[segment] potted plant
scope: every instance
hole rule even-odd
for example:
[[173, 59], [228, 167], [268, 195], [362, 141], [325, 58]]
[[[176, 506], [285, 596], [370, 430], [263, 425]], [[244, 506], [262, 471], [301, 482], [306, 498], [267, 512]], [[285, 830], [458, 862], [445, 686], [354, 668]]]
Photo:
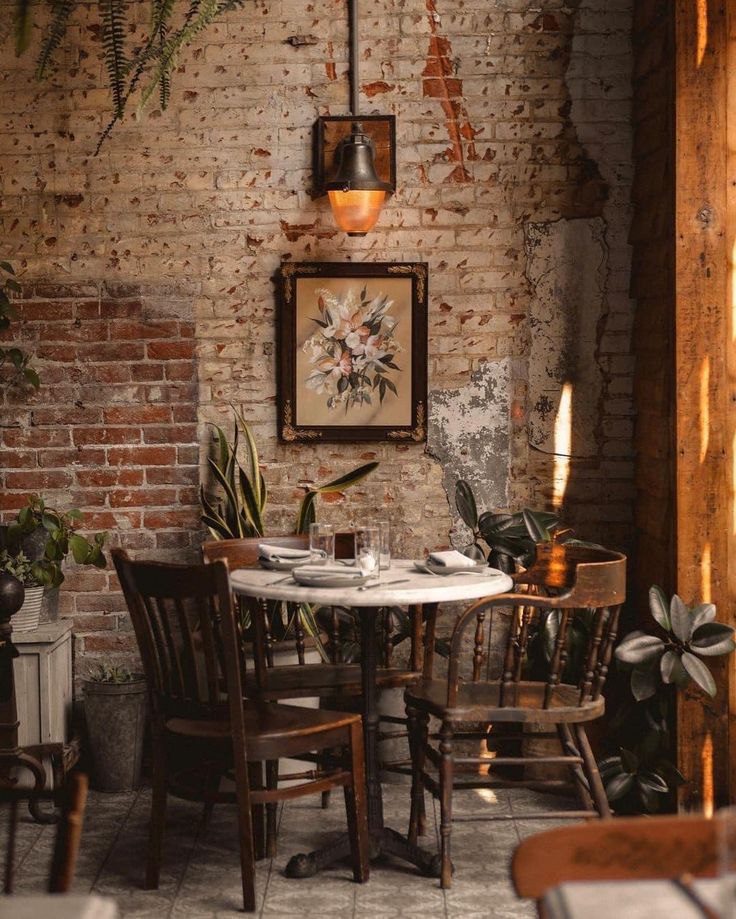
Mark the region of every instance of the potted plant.
[[669, 601], [659, 586], [651, 586], [649, 593], [649, 608], [654, 624], [654, 634], [640, 630], [627, 634], [615, 650], [615, 657], [619, 666], [630, 673], [630, 688], [632, 700], [621, 705], [611, 722], [609, 733], [615, 753], [600, 762], [599, 766], [609, 801], [618, 813], [660, 812], [674, 807], [674, 790], [688, 780], [674, 766], [670, 725], [672, 721], [676, 691], [693, 684], [710, 697], [716, 695], [716, 685], [706, 661], [709, 657], [728, 655], [736, 649], [736, 629], [716, 621], [716, 607], [712, 602], [689, 607], [675, 594]]
[[0, 553], [0, 572], [10, 575], [20, 582], [24, 589], [24, 594], [22, 606], [14, 615], [12, 625], [14, 632], [31, 631], [38, 627], [44, 590], [44, 586], [37, 581], [32, 572], [32, 564], [22, 551], [13, 556], [5, 549]]
[[105, 568], [106, 560], [103, 549], [107, 534], [100, 533], [88, 538], [78, 533], [78, 528], [83, 521], [83, 514], [77, 509], [60, 511], [47, 505], [39, 495], [34, 494], [28, 497], [28, 502], [18, 513], [15, 522], [1, 528], [0, 539], [0, 549], [5, 549], [9, 556], [17, 559], [22, 554], [30, 564], [29, 578], [31, 585], [41, 588], [41, 592], [55, 591], [65, 580], [63, 565], [70, 554], [77, 564]]
[[128, 791], [139, 786], [146, 715], [147, 687], [144, 677], [123, 667], [100, 664], [90, 672], [83, 682], [84, 704], [89, 749], [92, 766], [93, 786], [98, 790], [106, 792]]

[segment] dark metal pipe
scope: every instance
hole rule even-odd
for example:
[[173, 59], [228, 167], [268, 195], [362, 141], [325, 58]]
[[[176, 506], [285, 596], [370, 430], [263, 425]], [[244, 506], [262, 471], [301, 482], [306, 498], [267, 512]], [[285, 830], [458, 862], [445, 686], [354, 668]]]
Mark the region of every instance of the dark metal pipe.
[[350, 101], [351, 115], [359, 117], [359, 31], [358, 0], [348, 0], [349, 12], [349, 51], [350, 65], [349, 69], [350, 79]]

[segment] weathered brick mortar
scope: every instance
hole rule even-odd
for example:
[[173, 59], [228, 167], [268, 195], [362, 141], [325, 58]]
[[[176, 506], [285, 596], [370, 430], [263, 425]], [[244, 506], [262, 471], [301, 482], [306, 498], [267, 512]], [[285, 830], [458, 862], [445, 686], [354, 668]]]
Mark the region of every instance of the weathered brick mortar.
[[[630, 185], [630, 0], [537, 0], [377, 0], [365, 5], [361, 22], [361, 70], [366, 112], [394, 112], [399, 120], [398, 188], [375, 231], [361, 241], [337, 233], [324, 200], [311, 201], [310, 128], [317, 114], [347, 111], [347, 27], [344, 0], [256, 0], [212, 29], [179, 60], [170, 109], [117, 127], [98, 159], [90, 156], [108, 112], [99, 49], [88, 34], [93, 12], [77, 14], [52, 85], [32, 83], [33, 57], [14, 58], [9, 37], [3, 45], [0, 154], [2, 252], [25, 270], [24, 336], [36, 346], [45, 386], [41, 393], [5, 406], [12, 428], [4, 433], [3, 504], [12, 508], [23, 490], [40, 486], [55, 499], [73, 498], [134, 548], [177, 555], [195, 542], [195, 470], [209, 421], [226, 422], [230, 400], [243, 405], [260, 441], [272, 498], [268, 521], [273, 530], [290, 527], [302, 484], [343, 471], [365, 458], [381, 460], [380, 471], [343, 501], [324, 505], [324, 515], [338, 521], [384, 504], [402, 535], [400, 551], [414, 554], [447, 541], [452, 521], [439, 464], [418, 445], [283, 446], [275, 440], [275, 317], [273, 275], [281, 259], [419, 259], [430, 262], [429, 390], [462, 394], [475, 374], [494, 374], [498, 362], [509, 361], [508, 451], [498, 458], [506, 495], [488, 492], [496, 504], [544, 504], [551, 498], [551, 458], [528, 448], [530, 349], [536, 293], [526, 273], [525, 226], [601, 216], [605, 222], [606, 264], [596, 356], [604, 378], [595, 455], [575, 461], [567, 514], [585, 534], [626, 546], [631, 526], [631, 382], [628, 224]], [[106, 593], [108, 574], [72, 574], [62, 596], [64, 614], [76, 616], [82, 656], [131, 647], [119, 597]], [[139, 313], [107, 319], [95, 313], [95, 304], [141, 303]], [[196, 348], [198, 431], [190, 411], [191, 343]], [[286, 38], [312, 34], [318, 42], [294, 48]], [[90, 401], [103, 385], [110, 403], [99, 410]], [[461, 460], [479, 471], [485, 461], [473, 450]], [[170, 322], [191, 328], [191, 337], [181, 343]], [[114, 320], [117, 327], [114, 349], [102, 334]]]

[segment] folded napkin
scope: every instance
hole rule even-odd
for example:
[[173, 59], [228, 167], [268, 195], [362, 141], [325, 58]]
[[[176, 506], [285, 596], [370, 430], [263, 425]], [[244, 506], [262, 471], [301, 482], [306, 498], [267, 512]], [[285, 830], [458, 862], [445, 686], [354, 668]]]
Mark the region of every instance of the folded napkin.
[[299, 572], [312, 577], [322, 576], [327, 577], [339, 577], [359, 579], [363, 578], [364, 574], [360, 569], [347, 567], [340, 565], [325, 565], [300, 565], [298, 569]]
[[470, 558], [455, 550], [448, 550], [432, 552], [428, 556], [428, 561], [440, 566], [455, 567], [473, 567], [478, 565], [478, 561]]
[[310, 553], [309, 548], [294, 548], [265, 544], [259, 544], [259, 554], [261, 558], [271, 561], [309, 559]]

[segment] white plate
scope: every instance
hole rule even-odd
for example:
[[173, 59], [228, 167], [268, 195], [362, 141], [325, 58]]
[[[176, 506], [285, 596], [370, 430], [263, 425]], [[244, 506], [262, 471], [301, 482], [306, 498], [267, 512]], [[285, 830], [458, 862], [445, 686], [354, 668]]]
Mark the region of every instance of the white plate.
[[373, 579], [368, 576], [354, 577], [356, 576], [324, 575], [317, 575], [301, 572], [296, 568], [291, 572], [294, 579], [300, 585], [320, 588], [325, 587], [358, 587]]
[[415, 560], [413, 564], [415, 568], [421, 572], [445, 576], [464, 573], [473, 574], [487, 574], [490, 576], [492, 569], [489, 568], [486, 562], [480, 562], [471, 566], [453, 566], [441, 565], [425, 560]]

